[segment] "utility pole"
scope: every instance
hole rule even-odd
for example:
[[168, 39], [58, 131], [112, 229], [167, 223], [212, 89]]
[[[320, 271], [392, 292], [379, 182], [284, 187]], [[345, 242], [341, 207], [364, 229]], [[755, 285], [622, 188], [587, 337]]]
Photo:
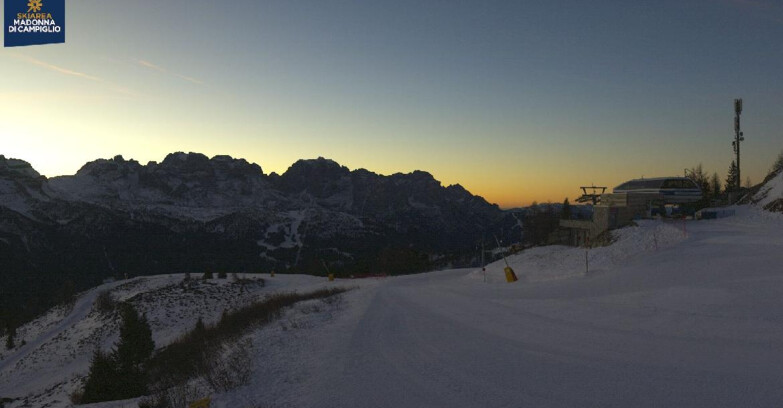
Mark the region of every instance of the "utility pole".
[[481, 263], [483, 275], [483, 280], [485, 284], [487, 282], [485, 262], [484, 260], [485, 252], [484, 241], [482, 236], [481, 251]]
[[735, 139], [732, 144], [736, 155], [737, 174], [736, 175], [736, 187], [738, 191], [741, 189], [740, 164], [740, 142], [744, 140], [743, 133], [740, 129], [740, 117], [742, 110], [743, 102], [741, 98], [734, 100], [735, 116], [734, 124], [735, 132]]

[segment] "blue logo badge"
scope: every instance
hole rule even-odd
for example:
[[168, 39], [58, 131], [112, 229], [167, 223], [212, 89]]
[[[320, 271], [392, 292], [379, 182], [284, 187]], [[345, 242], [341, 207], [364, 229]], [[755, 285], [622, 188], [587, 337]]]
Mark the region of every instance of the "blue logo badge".
[[4, 46], [8, 47], [60, 43], [65, 43], [65, 0], [4, 0], [5, 21], [4, 36]]

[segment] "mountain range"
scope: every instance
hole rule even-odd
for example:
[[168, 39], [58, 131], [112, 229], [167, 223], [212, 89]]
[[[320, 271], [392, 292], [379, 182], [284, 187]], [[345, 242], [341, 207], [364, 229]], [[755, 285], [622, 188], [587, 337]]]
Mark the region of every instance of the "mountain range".
[[207, 157], [201, 153], [171, 153], [161, 162], [141, 163], [118, 156], [86, 163], [75, 175], [45, 178], [24, 161], [0, 156], [0, 302], [0, 310], [29, 314], [109, 278], [179, 272], [202, 273], [207, 270], [237, 273], [266, 271], [351, 274], [416, 272], [447, 265], [465, 265], [475, 261], [477, 243], [485, 239], [519, 237], [514, 219], [497, 206], [457, 185], [443, 186], [430, 174], [423, 171], [385, 176], [363, 169], [351, 170], [329, 159], [298, 160], [284, 174], [265, 174], [259, 165], [227, 156]]

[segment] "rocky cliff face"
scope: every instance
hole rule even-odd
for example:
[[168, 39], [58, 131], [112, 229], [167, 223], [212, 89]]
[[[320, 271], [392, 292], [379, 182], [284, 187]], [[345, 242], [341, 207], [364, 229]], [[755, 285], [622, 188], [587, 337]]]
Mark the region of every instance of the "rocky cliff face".
[[[384, 176], [362, 169], [352, 171], [328, 159], [299, 160], [282, 175], [266, 175], [258, 165], [226, 156], [207, 157], [197, 153], [172, 153], [161, 162], [140, 163], [120, 157], [87, 163], [75, 175], [44, 179], [26, 162], [0, 156], [0, 262], [3, 266], [0, 298], [16, 302], [43, 294], [67, 297], [70, 291], [98, 283], [105, 278], [180, 271], [202, 272], [207, 268], [232, 272], [278, 271], [323, 272], [323, 261], [337, 273], [396, 272], [393, 266], [410, 257], [405, 273], [436, 266], [431, 260], [466, 264], [473, 257], [476, 243], [485, 234], [496, 234], [513, 224], [498, 207], [456, 185], [444, 187], [426, 171]], [[394, 264], [383, 261], [394, 257]]]

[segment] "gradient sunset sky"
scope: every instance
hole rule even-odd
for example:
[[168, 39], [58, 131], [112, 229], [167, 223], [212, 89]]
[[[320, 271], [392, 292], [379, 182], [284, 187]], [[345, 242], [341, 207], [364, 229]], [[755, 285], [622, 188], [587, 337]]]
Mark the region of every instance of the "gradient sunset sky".
[[296, 159], [324, 156], [352, 169], [363, 168], [383, 174], [426, 170], [445, 185], [458, 183], [502, 207], [577, 198], [581, 184], [614, 186], [630, 178], [677, 175], [700, 163], [723, 180], [733, 156], [733, 99], [744, 98], [742, 173], [759, 183], [783, 146], [783, 2], [770, 0], [584, 1], [296, 1], [154, 1], [66, 0], [66, 44], [1, 49], [0, 53], [0, 154], [25, 160], [47, 177], [75, 173], [85, 162], [119, 155], [146, 163], [176, 151], [226, 154], [260, 164], [265, 173], [284, 172]]

